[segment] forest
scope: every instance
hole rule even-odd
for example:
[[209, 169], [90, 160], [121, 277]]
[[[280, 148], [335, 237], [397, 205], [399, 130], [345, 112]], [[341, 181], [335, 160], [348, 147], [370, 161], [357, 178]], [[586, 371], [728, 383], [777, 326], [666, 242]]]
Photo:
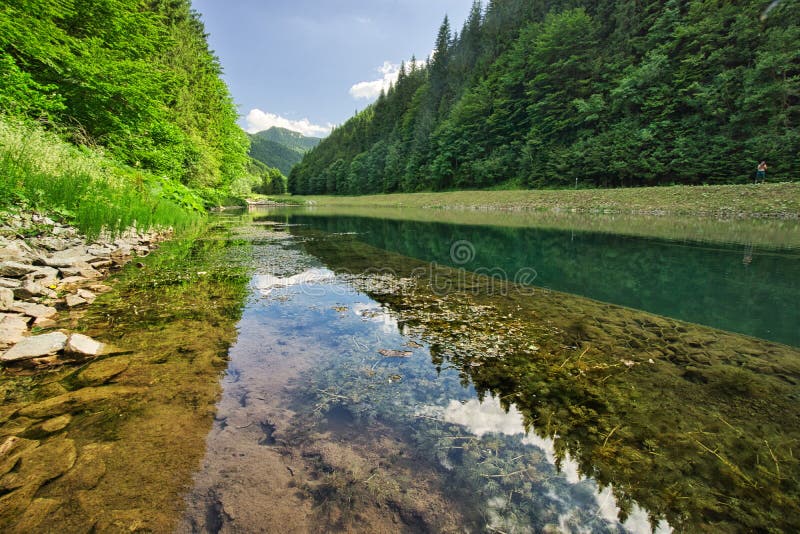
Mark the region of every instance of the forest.
[[[249, 138], [236, 123], [238, 113], [222, 76], [221, 64], [209, 48], [201, 16], [192, 9], [190, 0], [17, 0], [0, 4], [0, 118], [22, 138], [31, 129], [48, 132], [84, 151], [102, 152], [103, 157], [140, 173], [131, 179], [140, 190], [146, 182], [179, 203], [189, 207], [198, 205], [191, 195], [199, 194], [206, 204], [217, 204], [229, 195], [240, 196], [268, 183], [275, 172], [252, 162], [248, 156]], [[32, 197], [22, 180], [14, 186], [20, 196]], [[3, 153], [5, 159], [18, 157]]]
[[446, 17], [436, 37], [433, 55], [420, 66], [415, 60], [402, 65], [397, 82], [374, 103], [337, 128], [290, 173], [289, 190], [296, 194], [361, 194], [489, 188], [538, 188], [646, 186], [668, 184], [717, 184], [753, 182], [759, 161], [768, 161], [768, 181], [800, 180], [800, 3], [793, 0], [724, 2], [713, 0], [626, 1], [566, 0], [490, 0], [486, 6], [476, 2], [462, 28], [454, 31]]

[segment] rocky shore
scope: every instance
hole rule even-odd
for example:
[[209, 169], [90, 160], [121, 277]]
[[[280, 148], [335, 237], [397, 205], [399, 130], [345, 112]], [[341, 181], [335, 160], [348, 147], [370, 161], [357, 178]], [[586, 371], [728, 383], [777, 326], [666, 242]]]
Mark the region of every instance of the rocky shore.
[[77, 309], [91, 304], [99, 294], [111, 290], [102, 281], [111, 273], [137, 257], [144, 257], [157, 247], [157, 243], [168, 237], [172, 232], [159, 231], [141, 232], [133, 229], [120, 236], [104, 236], [91, 240], [81, 236], [75, 228], [34, 212], [5, 213], [0, 224], [0, 363], [4, 366], [40, 367], [53, 365], [68, 360], [82, 359], [100, 355], [106, 350], [103, 344], [80, 334], [54, 330], [57, 325], [54, 319], [60, 310]]

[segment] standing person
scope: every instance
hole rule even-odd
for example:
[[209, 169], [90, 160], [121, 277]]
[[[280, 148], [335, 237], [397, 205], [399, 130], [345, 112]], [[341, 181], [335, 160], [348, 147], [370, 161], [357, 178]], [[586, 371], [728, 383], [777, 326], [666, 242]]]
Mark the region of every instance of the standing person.
[[757, 167], [756, 182], [757, 184], [759, 180], [763, 183], [765, 181], [766, 171], [768, 167], [765, 161], [761, 161]]

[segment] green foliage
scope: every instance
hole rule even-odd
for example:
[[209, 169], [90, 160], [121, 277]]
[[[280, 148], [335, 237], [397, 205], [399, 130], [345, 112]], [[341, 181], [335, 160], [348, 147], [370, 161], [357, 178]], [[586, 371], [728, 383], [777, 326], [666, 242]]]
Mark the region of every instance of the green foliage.
[[74, 142], [90, 146], [102, 145], [117, 160], [192, 187], [228, 190], [234, 180], [246, 174], [248, 140], [236, 123], [237, 113], [224, 82], [220, 78], [220, 64], [208, 48], [203, 25], [188, 0], [64, 0], [57, 2], [21, 0], [0, 6], [0, 112], [13, 117], [47, 121]]
[[69, 219], [86, 235], [95, 236], [104, 231], [115, 234], [133, 226], [143, 229], [155, 226], [181, 229], [193, 225], [202, 217], [203, 201], [197, 193], [174, 181], [122, 165], [98, 151], [70, 145], [39, 127], [0, 120], [0, 208], [11, 209], [20, 205], [51, 212]]
[[619, 0], [607, 3], [559, 0], [550, 3], [492, 0], [484, 10], [477, 2], [460, 33], [454, 38], [446, 18], [435, 40], [435, 54], [425, 67], [403, 70], [395, 86], [373, 104], [333, 132], [294, 169], [289, 178], [289, 191], [301, 194], [359, 194], [402, 191], [406, 192], [520, 185], [532, 187], [607, 186], [744, 183], [752, 181], [758, 161], [768, 160], [770, 181], [798, 180], [800, 169], [800, 4], [782, 1], [762, 20], [763, 2], [724, 3], [702, 0], [632, 3]]

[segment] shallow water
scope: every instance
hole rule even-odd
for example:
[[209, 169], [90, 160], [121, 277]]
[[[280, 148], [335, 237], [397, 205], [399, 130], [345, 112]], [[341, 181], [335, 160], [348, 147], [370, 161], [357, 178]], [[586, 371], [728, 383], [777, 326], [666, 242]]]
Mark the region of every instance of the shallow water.
[[353, 233], [359, 241], [385, 250], [429, 262], [497, 276], [513, 282], [522, 272], [526, 283], [692, 322], [800, 347], [800, 242], [800, 225], [795, 221], [738, 221], [642, 219], [552, 215], [542, 219], [501, 213], [442, 213], [443, 223], [435, 221], [420, 215], [413, 219], [386, 218], [380, 210], [359, 210], [356, 217], [345, 209], [315, 209], [269, 210], [267, 217], [332, 233]]
[[[69, 531], [288, 532], [344, 531], [359, 532], [602, 532], [792, 530], [800, 528], [797, 446], [800, 435], [800, 352], [792, 347], [535, 286], [515, 285], [456, 266], [437, 265], [366, 242], [361, 234], [319, 231], [318, 225], [286, 226], [247, 217], [228, 217], [203, 238], [147, 258], [145, 270], [129, 269], [88, 314], [62, 319], [126, 351], [81, 369], [65, 368], [40, 376], [3, 374], [0, 446], [10, 437], [22, 438], [0, 457], [0, 527], [10, 532], [48, 532], [56, 525]], [[117, 370], [101, 383], [87, 383], [85, 371], [95, 365]], [[46, 469], [41, 458], [67, 458]], [[65, 425], [42, 426], [67, 414]], [[82, 402], [53, 402], [71, 394]]]

